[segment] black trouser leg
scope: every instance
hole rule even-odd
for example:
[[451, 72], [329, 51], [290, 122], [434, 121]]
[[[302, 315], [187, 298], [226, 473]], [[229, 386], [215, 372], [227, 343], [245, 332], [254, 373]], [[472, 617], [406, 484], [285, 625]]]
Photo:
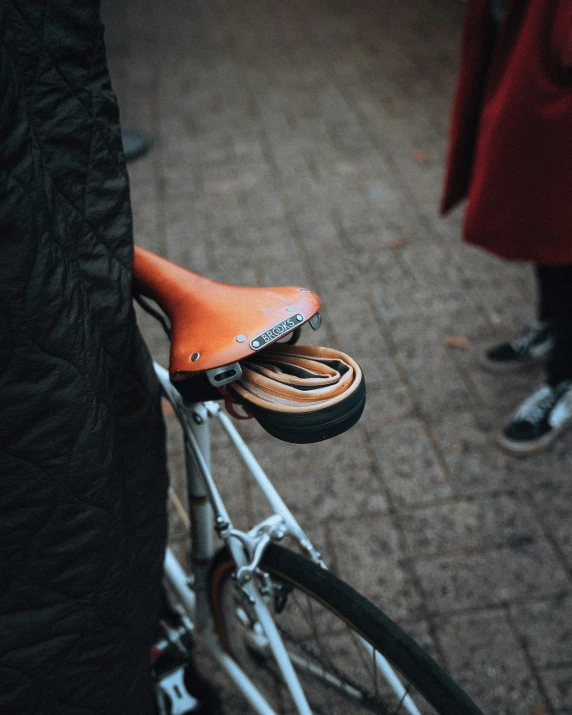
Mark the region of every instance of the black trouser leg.
[[554, 348], [547, 365], [547, 380], [549, 384], [555, 385], [565, 379], [572, 379], [572, 265], [535, 265], [538, 285], [538, 318], [544, 322], [551, 322], [554, 326]]

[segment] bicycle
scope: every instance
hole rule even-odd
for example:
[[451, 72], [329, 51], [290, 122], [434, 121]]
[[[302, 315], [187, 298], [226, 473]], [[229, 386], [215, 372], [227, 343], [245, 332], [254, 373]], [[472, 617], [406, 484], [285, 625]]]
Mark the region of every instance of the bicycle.
[[[191, 531], [190, 572], [183, 568], [169, 548], [165, 558], [165, 580], [169, 598], [168, 616], [162, 620], [163, 635], [153, 648], [159, 663], [164, 653], [171, 653], [167, 669], [156, 669], [156, 690], [162, 713], [182, 715], [195, 704], [184, 676], [190, 641], [199, 640], [256, 713], [373, 713], [420, 715], [483, 715], [469, 697], [429, 655], [373, 604], [331, 573], [228, 417], [214, 397], [224, 396], [232, 412], [238, 393], [228, 392], [242, 375], [241, 357], [276, 345], [276, 338], [296, 337], [303, 322], [319, 328], [318, 298], [309, 290], [298, 288], [273, 289], [233, 287], [215, 283], [136, 247], [135, 279], [141, 305], [159, 320], [172, 337], [170, 370], [155, 364], [156, 376], [182, 427], [185, 443], [188, 512], [175, 500], [176, 507]], [[235, 529], [211, 470], [209, 422], [218, 419], [271, 509], [270, 515], [247, 531]], [[312, 425], [304, 424], [300, 435], [291, 421], [283, 433], [278, 425], [266, 423], [264, 410], [258, 416], [265, 429], [290, 441], [312, 441]], [[239, 305], [262, 306], [266, 331], [244, 329], [245, 319]], [[349, 420], [333, 419], [330, 409], [324, 434], [329, 437], [347, 428]], [[169, 317], [171, 325], [140, 296], [151, 297]], [[224, 544], [215, 552], [214, 533]], [[356, 421], [361, 411], [354, 406], [351, 420]], [[278, 543], [288, 540], [296, 549]]]

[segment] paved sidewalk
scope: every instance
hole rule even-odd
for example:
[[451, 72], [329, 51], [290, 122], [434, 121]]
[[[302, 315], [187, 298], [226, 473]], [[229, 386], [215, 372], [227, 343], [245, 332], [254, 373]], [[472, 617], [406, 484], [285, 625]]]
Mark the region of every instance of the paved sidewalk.
[[[308, 285], [323, 298], [324, 327], [309, 339], [350, 352], [363, 366], [368, 386], [368, 404], [361, 424], [337, 440], [314, 446], [286, 446], [250, 423], [246, 428], [254, 450], [299, 518], [323, 548], [333, 568], [409, 629], [454, 675], [489, 715], [563, 715], [572, 711], [572, 433], [545, 455], [518, 460], [497, 450], [493, 435], [510, 409], [542, 378], [539, 372], [501, 378], [480, 372], [475, 361], [487, 342], [511, 334], [532, 316], [534, 296], [529, 268], [503, 263], [459, 242], [460, 212], [443, 221], [437, 214], [452, 88], [457, 61], [462, 8], [451, 0], [241, 0], [117, 1], [106, 6], [108, 51], [124, 125], [148, 130], [156, 141], [150, 156], [130, 166], [136, 239], [141, 244], [210, 277], [232, 283]], [[241, 473], [230, 472], [227, 444], [217, 436], [214, 456], [223, 466], [229, 500], [254, 518], [262, 509]], [[156, 358], [166, 359], [159, 330], [144, 318], [143, 329]], [[182, 461], [180, 440], [169, 422], [172, 470], [179, 479]], [[447, 336], [467, 337], [467, 349], [445, 347]], [[173, 543], [180, 543], [178, 526], [173, 523]]]

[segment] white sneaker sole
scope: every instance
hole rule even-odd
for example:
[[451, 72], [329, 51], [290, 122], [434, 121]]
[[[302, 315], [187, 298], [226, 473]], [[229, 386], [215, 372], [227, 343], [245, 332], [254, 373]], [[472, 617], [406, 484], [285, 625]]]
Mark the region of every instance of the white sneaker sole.
[[525, 456], [545, 451], [554, 442], [556, 438], [572, 424], [572, 417], [551, 432], [537, 439], [526, 442], [515, 441], [508, 438], [501, 432], [497, 435], [496, 442], [502, 449], [516, 456]]

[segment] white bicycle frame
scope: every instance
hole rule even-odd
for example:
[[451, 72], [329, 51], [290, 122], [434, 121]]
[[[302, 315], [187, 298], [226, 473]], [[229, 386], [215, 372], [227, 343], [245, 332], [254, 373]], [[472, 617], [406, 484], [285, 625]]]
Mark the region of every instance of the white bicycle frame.
[[[192, 575], [190, 579], [169, 548], [165, 553], [165, 578], [184, 610], [188, 627], [229, 677], [259, 715], [274, 715], [274, 711], [257, 687], [232, 657], [221, 647], [215, 630], [208, 599], [208, 569], [215, 550], [213, 535], [215, 530], [225, 542], [236, 564], [236, 581], [251, 604], [298, 711], [302, 715], [311, 715], [311, 710], [293, 665], [293, 659], [298, 667], [330, 682], [332, 676], [290, 654], [284, 644], [254, 576], [267, 545], [289, 535], [296, 540], [311, 560], [325, 569], [320, 553], [314, 547], [254, 457], [227, 415], [216, 402], [187, 404], [170, 381], [168, 371], [155, 362], [155, 370], [166, 398], [171, 404], [183, 430], [185, 441], [187, 484], [190, 522]], [[235, 529], [213, 478], [210, 467], [210, 438], [209, 421], [212, 417], [219, 420], [239, 455], [266, 498], [273, 514], [246, 533]], [[410, 715], [420, 715], [419, 711], [389, 664], [380, 654], [375, 653], [375, 661], [380, 672], [385, 678]], [[371, 654], [371, 646], [363, 641], [364, 648]]]

